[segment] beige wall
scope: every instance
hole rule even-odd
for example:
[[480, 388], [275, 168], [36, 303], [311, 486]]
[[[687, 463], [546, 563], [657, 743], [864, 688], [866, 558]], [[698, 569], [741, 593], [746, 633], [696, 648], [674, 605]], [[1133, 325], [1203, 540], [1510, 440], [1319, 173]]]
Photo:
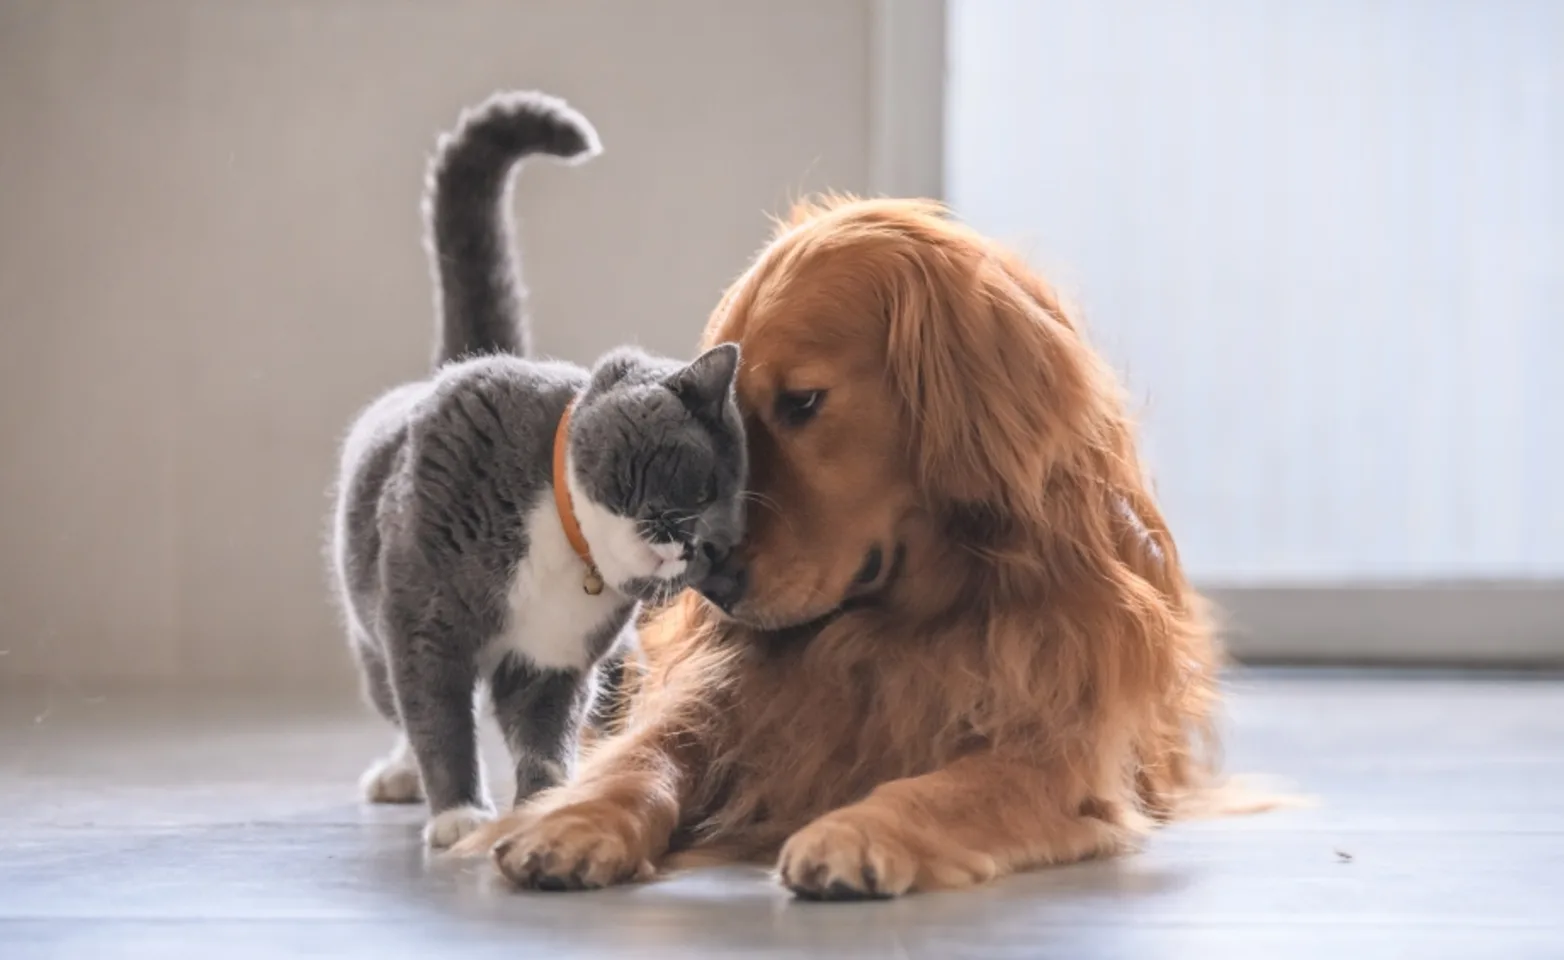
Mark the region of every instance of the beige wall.
[[461, 106], [501, 86], [538, 86], [568, 97], [598, 124], [608, 152], [586, 168], [532, 168], [518, 193], [541, 349], [579, 360], [621, 340], [686, 354], [718, 292], [765, 236], [764, 212], [811, 188], [865, 189], [869, 168], [871, 7], [847, 0], [428, 0], [0, 0], [0, 535], [0, 682], [43, 681], [65, 689], [180, 679], [337, 685], [351, 675], [322, 579], [321, 541], [335, 439], [354, 411], [380, 388], [421, 373], [430, 340], [429, 292], [419, 241], [417, 198], [425, 152]]

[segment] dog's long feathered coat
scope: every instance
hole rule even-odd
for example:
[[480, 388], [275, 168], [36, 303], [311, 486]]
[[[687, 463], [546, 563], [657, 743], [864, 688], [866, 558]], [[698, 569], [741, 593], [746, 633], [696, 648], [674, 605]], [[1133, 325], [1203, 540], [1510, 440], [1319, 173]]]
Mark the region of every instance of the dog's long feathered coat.
[[871, 896], [969, 884], [1015, 870], [1121, 851], [1209, 788], [1217, 651], [1202, 600], [1191, 588], [1142, 470], [1117, 383], [1051, 289], [1016, 257], [922, 202], [834, 199], [798, 210], [718, 305], [704, 340], [740, 342], [744, 356], [738, 389], [750, 430], [754, 492], [744, 556], [750, 589], [726, 617], [692, 594], [651, 618], [643, 632], [649, 666], [622, 732], [596, 749], [573, 784], [483, 833], [503, 873], [524, 885], [593, 886], [643, 875], [678, 848], [779, 857], [782, 880], [805, 896]]

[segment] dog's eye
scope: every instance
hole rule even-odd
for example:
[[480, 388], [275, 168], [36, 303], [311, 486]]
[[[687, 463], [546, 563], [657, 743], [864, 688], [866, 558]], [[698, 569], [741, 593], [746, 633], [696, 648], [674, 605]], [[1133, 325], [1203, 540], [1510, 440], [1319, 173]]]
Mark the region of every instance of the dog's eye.
[[787, 425], [799, 426], [807, 422], [817, 414], [823, 402], [825, 394], [825, 390], [809, 390], [805, 391], [785, 391], [778, 394], [775, 405], [777, 418]]

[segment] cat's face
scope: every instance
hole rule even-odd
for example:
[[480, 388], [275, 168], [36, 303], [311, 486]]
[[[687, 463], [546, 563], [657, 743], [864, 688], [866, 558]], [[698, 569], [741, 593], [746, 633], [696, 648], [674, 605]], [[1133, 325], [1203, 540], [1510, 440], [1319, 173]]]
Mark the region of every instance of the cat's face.
[[723, 343], [686, 365], [655, 359], [633, 350], [618, 350], [596, 365], [591, 385], [579, 400], [570, 425], [569, 443], [575, 512], [602, 576], [615, 590], [645, 600], [659, 600], [704, 576], [713, 558], [726, 554], [743, 536], [747, 459], [742, 419], [735, 404], [733, 385], [739, 357], [737, 345]]

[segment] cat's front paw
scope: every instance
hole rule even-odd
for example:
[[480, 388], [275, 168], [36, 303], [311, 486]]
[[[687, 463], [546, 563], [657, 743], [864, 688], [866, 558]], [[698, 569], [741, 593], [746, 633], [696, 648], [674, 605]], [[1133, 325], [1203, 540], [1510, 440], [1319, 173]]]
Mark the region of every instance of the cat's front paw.
[[485, 808], [465, 805], [448, 809], [430, 818], [424, 829], [424, 838], [427, 846], [433, 849], [443, 849], [448, 848], [493, 819], [493, 813]]

